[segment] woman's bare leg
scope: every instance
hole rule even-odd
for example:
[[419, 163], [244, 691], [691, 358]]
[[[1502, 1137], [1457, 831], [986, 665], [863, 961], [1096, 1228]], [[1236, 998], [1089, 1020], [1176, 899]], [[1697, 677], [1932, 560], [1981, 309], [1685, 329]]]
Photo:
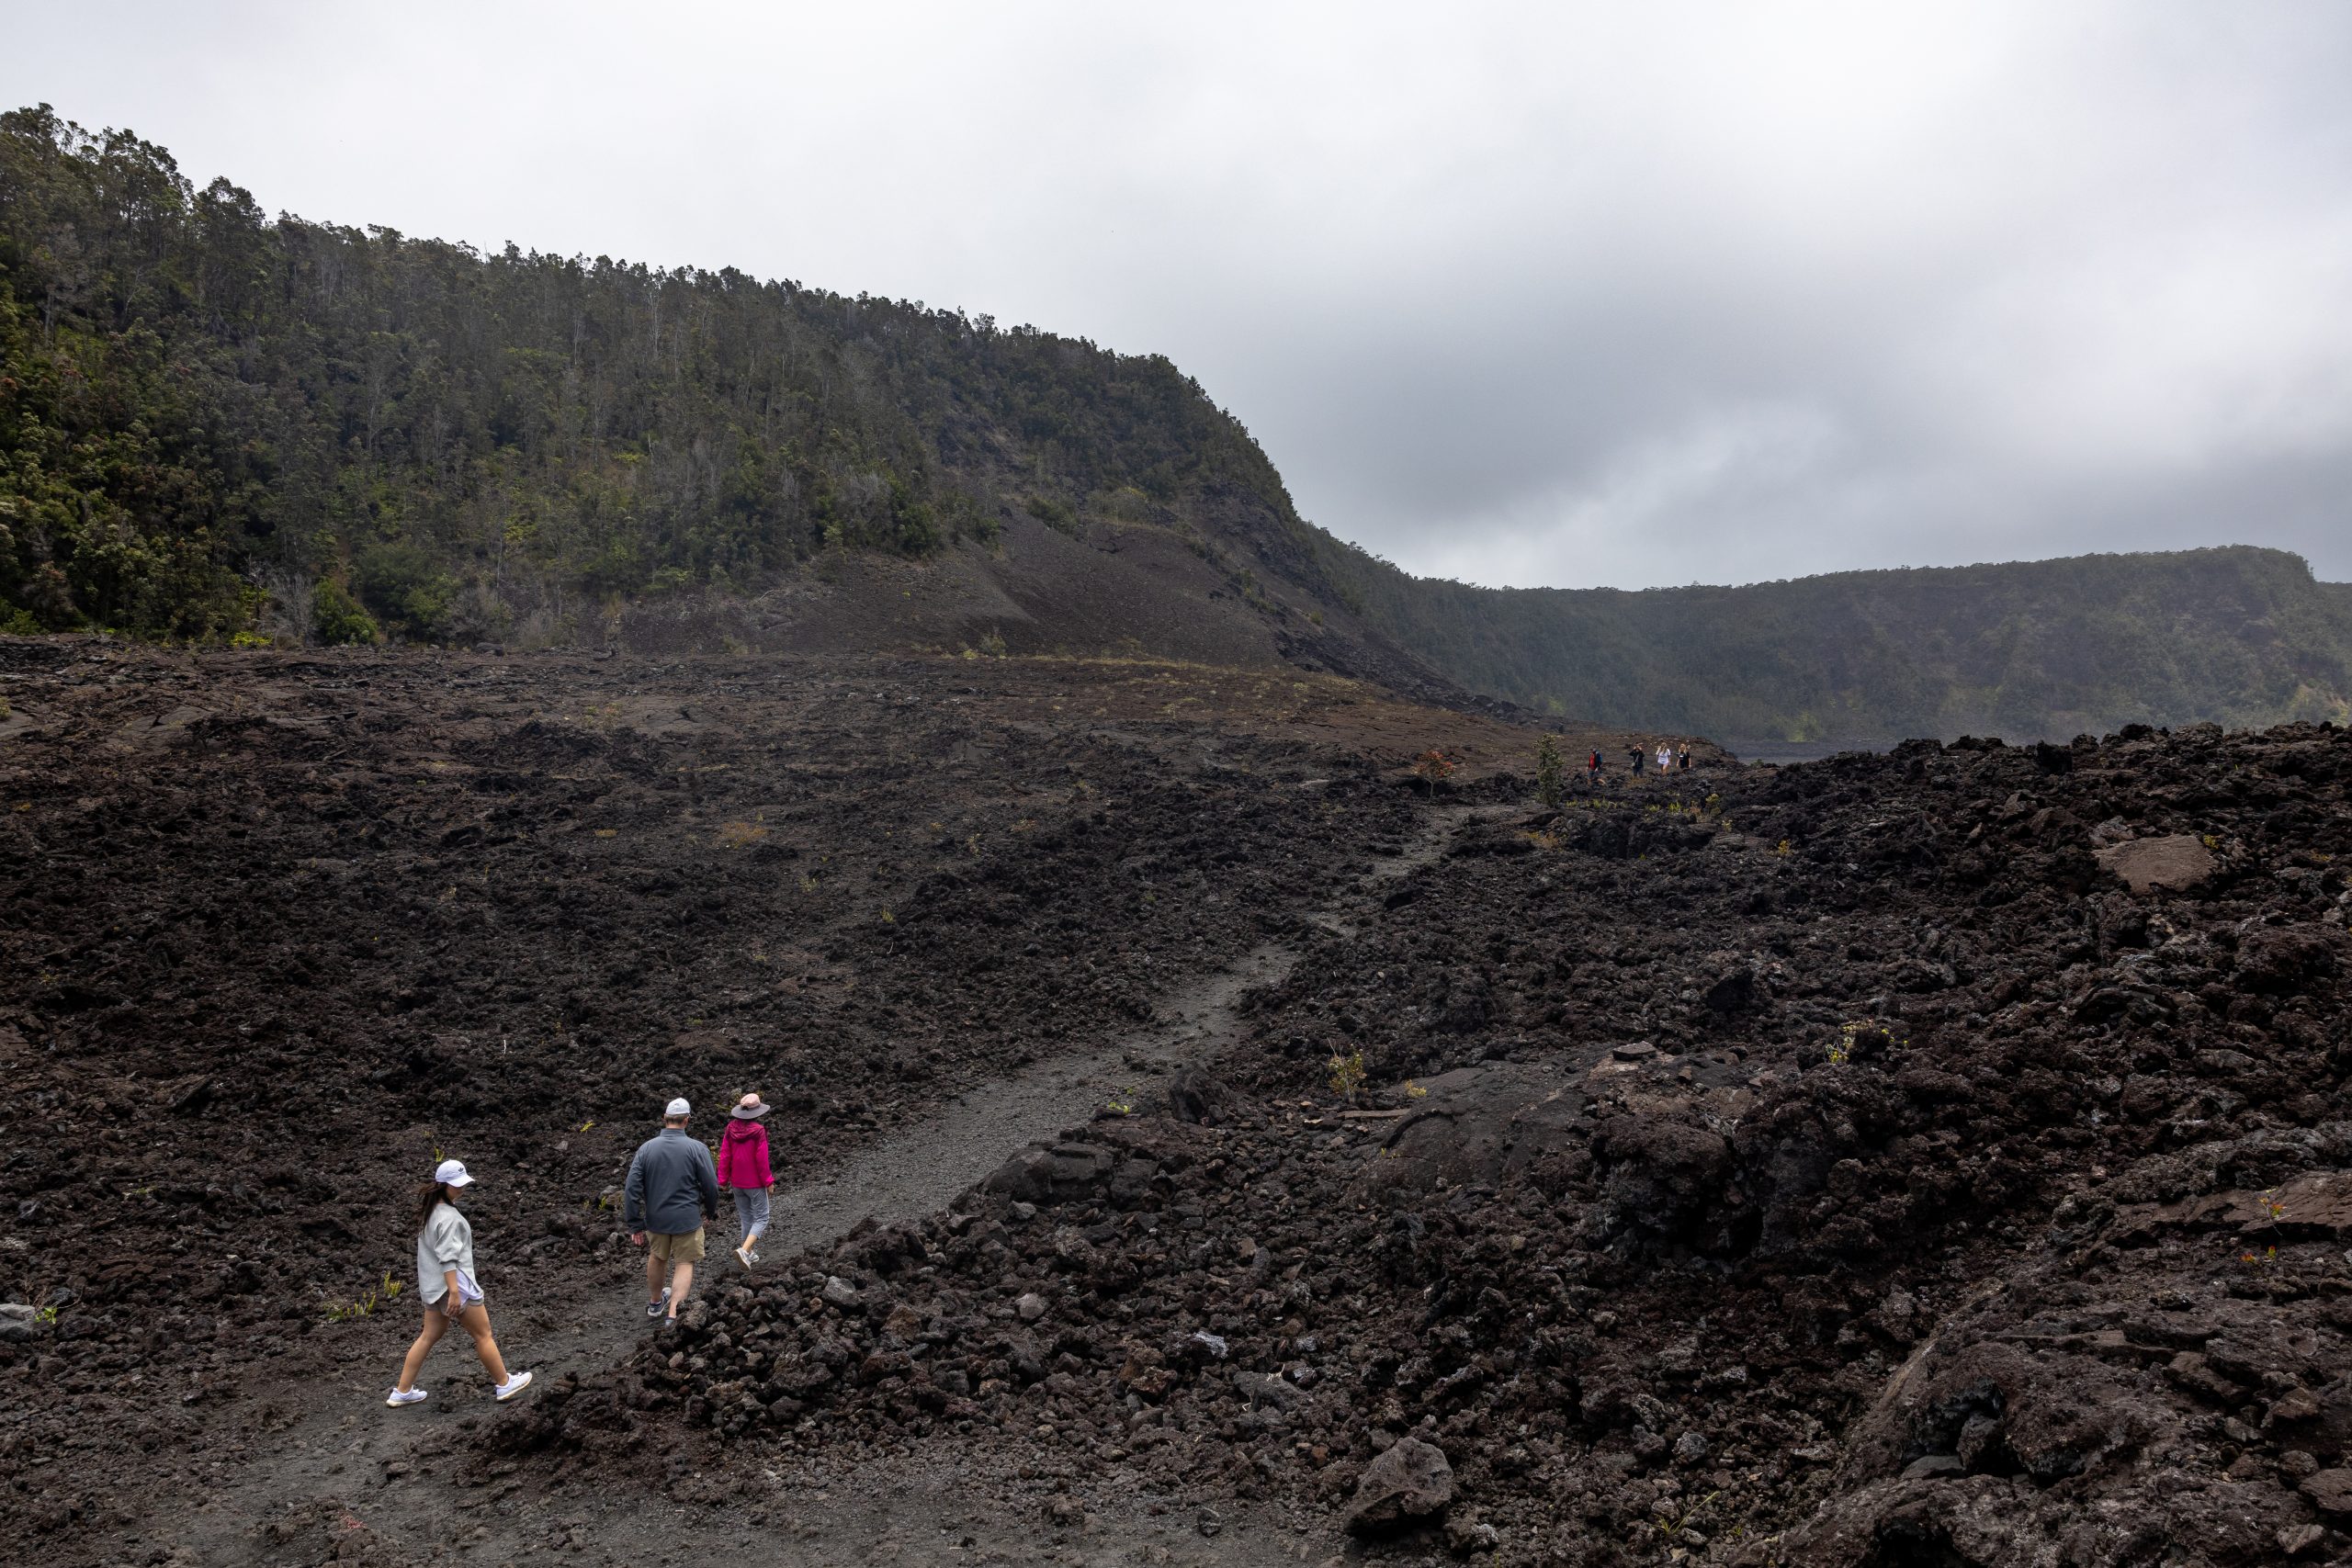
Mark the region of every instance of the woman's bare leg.
[[428, 1353], [446, 1331], [447, 1320], [437, 1303], [425, 1306], [422, 1331], [406, 1354], [396, 1389], [405, 1393], [413, 1389], [414, 1381]]
[[476, 1302], [465, 1310], [458, 1321], [471, 1337], [481, 1360], [497, 1383], [502, 1385], [508, 1381], [508, 1372], [493, 1337], [486, 1303]]

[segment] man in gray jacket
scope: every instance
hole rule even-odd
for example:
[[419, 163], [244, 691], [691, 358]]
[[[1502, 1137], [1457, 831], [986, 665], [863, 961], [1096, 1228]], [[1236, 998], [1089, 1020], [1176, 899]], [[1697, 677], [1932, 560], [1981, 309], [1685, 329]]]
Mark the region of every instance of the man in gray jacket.
[[[687, 1100], [680, 1097], [668, 1102], [662, 1132], [640, 1145], [633, 1156], [625, 1185], [624, 1224], [633, 1226], [632, 1243], [644, 1246], [651, 1235], [646, 1267], [649, 1318], [667, 1317], [667, 1326], [675, 1325], [678, 1310], [690, 1291], [696, 1263], [705, 1254], [704, 1223], [716, 1218], [720, 1199], [710, 1149], [684, 1131], [692, 1110]], [[663, 1285], [665, 1268], [675, 1265], [671, 1284]]]

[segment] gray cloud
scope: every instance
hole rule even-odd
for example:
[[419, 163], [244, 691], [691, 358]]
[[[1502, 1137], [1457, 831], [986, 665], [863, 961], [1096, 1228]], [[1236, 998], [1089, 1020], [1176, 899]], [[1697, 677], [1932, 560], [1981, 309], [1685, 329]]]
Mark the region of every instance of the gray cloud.
[[1467, 19], [1426, 7], [898, 6], [814, 7], [37, 6], [6, 3], [0, 93], [164, 142], [199, 179], [225, 172], [273, 208], [473, 242], [719, 266], [951, 304], [1178, 360], [1261, 436], [1311, 518], [1413, 569], [1487, 582], [1627, 585], [2240, 541], [2299, 548], [2329, 578], [2352, 570], [2352, 10], [2314, 5], [2155, 3], [1475, 7]]

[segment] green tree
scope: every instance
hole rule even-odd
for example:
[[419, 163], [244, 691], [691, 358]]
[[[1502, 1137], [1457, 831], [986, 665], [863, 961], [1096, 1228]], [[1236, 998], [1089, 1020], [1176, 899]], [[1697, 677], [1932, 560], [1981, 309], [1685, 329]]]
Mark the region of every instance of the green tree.
[[1564, 803], [1566, 796], [1563, 760], [1556, 739], [1547, 732], [1539, 739], [1536, 750], [1535, 774], [1538, 797], [1544, 807], [1556, 809]]

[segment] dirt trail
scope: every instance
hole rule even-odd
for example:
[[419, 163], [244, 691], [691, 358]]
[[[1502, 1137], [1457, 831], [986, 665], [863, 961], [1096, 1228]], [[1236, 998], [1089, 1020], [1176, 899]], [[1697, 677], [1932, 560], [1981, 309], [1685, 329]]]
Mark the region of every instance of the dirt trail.
[[[1148, 1088], [1157, 1079], [1210, 1054], [1237, 1030], [1236, 1004], [1251, 988], [1280, 984], [1299, 956], [1290, 942], [1264, 942], [1220, 969], [1179, 987], [1160, 1001], [1156, 1021], [1100, 1051], [1054, 1059], [962, 1095], [934, 1120], [882, 1139], [851, 1160], [840, 1175], [780, 1191], [769, 1257], [787, 1256], [840, 1236], [868, 1215], [883, 1223], [909, 1220], [937, 1210], [1013, 1151], [1090, 1119], [1114, 1096]], [[1304, 917], [1308, 923], [1341, 930], [1364, 891], [1438, 859], [1455, 828], [1493, 812], [1465, 807], [1435, 812], [1419, 838], [1395, 854], [1374, 861], [1373, 869], [1341, 898]]]
[[[550, 1508], [515, 1480], [454, 1487], [447, 1477], [478, 1462], [453, 1443], [455, 1424], [492, 1409], [478, 1361], [455, 1339], [436, 1351], [421, 1382], [435, 1391], [425, 1406], [386, 1411], [379, 1396], [414, 1325], [403, 1313], [353, 1335], [344, 1375], [306, 1391], [277, 1388], [249, 1396], [239, 1425], [255, 1434], [234, 1471], [223, 1465], [218, 1491], [172, 1532], [207, 1564], [315, 1560], [315, 1529], [369, 1530], [404, 1556], [453, 1549], [469, 1560], [495, 1562], [577, 1536], [600, 1560], [658, 1562], [753, 1530], [793, 1562], [1153, 1562], [1238, 1564], [1317, 1561], [1330, 1552], [1276, 1521], [1226, 1508], [1234, 1524], [1204, 1537], [1193, 1515], [1132, 1492], [1114, 1495], [1065, 1547], [1046, 1547], [1034, 1516], [983, 1502], [964, 1466], [916, 1461], [829, 1476], [821, 1461], [791, 1475], [770, 1472], [778, 1492], [755, 1527], [744, 1508], [684, 1506], [641, 1495]], [[1237, 1003], [1250, 988], [1280, 983], [1299, 957], [1292, 944], [1274, 939], [1166, 994], [1152, 1022], [1092, 1053], [1053, 1058], [959, 1096], [931, 1120], [876, 1140], [833, 1176], [777, 1191], [767, 1267], [833, 1240], [869, 1216], [888, 1224], [934, 1212], [1019, 1148], [1088, 1120], [1114, 1095], [1137, 1090], [1228, 1043], [1238, 1028]], [[498, 1297], [518, 1303], [499, 1320], [502, 1349], [543, 1385], [613, 1365], [644, 1335], [635, 1254], [622, 1266], [558, 1280], [530, 1280], [526, 1264]], [[1303, 919], [1340, 930], [1373, 906], [1377, 886], [1436, 861], [1459, 826], [1498, 814], [1493, 807], [1434, 810], [1417, 837]], [[720, 1236], [733, 1234], [730, 1215], [716, 1230], [702, 1281], [726, 1280], [738, 1269]]]

